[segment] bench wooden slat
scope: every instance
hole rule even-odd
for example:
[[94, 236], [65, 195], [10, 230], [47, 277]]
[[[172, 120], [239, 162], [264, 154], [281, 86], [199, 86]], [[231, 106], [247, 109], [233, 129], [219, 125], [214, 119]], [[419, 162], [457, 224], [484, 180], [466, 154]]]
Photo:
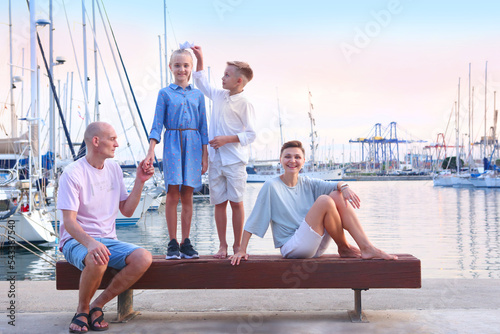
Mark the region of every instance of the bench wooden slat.
[[[271, 288], [348, 288], [357, 289], [380, 288], [421, 288], [421, 267], [420, 260], [409, 254], [398, 254], [398, 260], [390, 261], [376, 259], [372, 260], [352, 259], [341, 258], [337, 255], [329, 255], [314, 259], [284, 259], [278, 255], [251, 255], [248, 261], [244, 261], [238, 266], [232, 266], [229, 260], [214, 259], [210, 256], [203, 256], [195, 260], [165, 260], [163, 256], [155, 256], [152, 265], [140, 280], [133, 285], [130, 289], [248, 289]], [[77, 290], [81, 271], [65, 261], [58, 261], [56, 268], [56, 285], [58, 290]], [[113, 269], [108, 269], [101, 284], [100, 289], [105, 288], [117, 271]]]

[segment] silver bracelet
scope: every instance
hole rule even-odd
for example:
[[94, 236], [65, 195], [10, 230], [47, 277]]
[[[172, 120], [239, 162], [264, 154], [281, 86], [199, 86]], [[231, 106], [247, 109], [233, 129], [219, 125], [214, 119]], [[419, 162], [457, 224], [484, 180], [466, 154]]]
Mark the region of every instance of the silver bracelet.
[[350, 186], [346, 183], [345, 183], [340, 187], [340, 191], [343, 191], [344, 189], [349, 187]]

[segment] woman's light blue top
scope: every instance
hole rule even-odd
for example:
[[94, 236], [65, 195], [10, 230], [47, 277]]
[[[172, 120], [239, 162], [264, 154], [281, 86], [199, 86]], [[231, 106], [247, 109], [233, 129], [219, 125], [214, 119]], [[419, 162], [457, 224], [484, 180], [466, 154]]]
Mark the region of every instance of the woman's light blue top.
[[331, 182], [313, 178], [299, 176], [298, 181], [296, 186], [292, 187], [287, 186], [279, 177], [274, 178], [265, 182], [258, 195], [254, 208], [246, 222], [244, 229], [247, 231], [260, 237], [264, 236], [270, 224], [271, 226], [275, 247], [279, 249], [293, 235], [318, 197], [322, 195], [326, 195], [337, 189], [337, 182]]

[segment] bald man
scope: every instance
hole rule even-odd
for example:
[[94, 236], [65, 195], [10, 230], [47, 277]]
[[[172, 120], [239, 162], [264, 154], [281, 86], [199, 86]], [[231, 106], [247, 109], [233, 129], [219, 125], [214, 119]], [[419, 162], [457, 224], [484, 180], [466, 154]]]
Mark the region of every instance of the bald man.
[[[82, 270], [80, 282], [78, 307], [69, 328], [71, 333], [85, 333], [90, 330], [105, 331], [109, 325], [104, 319], [103, 308], [105, 304], [127, 289], [140, 278], [149, 267], [152, 261], [151, 253], [138, 246], [116, 240], [115, 220], [119, 210], [124, 216], [131, 217], [139, 202], [144, 184], [154, 173], [153, 167], [143, 169], [143, 161], [137, 169], [135, 184], [129, 195], [123, 181], [123, 176], [120, 166], [112, 159], [118, 145], [116, 132], [110, 124], [102, 122], [93, 122], [87, 128], [83, 137], [88, 151], [86, 156], [67, 166], [59, 181], [58, 202], [57, 208], [63, 211], [63, 220], [60, 229], [60, 248], [68, 262]], [[91, 303], [107, 267], [111, 267], [120, 270], [105, 290]]]

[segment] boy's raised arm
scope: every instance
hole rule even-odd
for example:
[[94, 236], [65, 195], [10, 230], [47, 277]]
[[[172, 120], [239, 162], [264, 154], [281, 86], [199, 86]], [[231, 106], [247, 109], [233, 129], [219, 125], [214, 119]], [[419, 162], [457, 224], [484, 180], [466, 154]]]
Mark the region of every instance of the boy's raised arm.
[[192, 49], [195, 56], [197, 60], [197, 64], [196, 71], [200, 71], [203, 70], [203, 57], [202, 50], [200, 46], [194, 46], [190, 49]]

